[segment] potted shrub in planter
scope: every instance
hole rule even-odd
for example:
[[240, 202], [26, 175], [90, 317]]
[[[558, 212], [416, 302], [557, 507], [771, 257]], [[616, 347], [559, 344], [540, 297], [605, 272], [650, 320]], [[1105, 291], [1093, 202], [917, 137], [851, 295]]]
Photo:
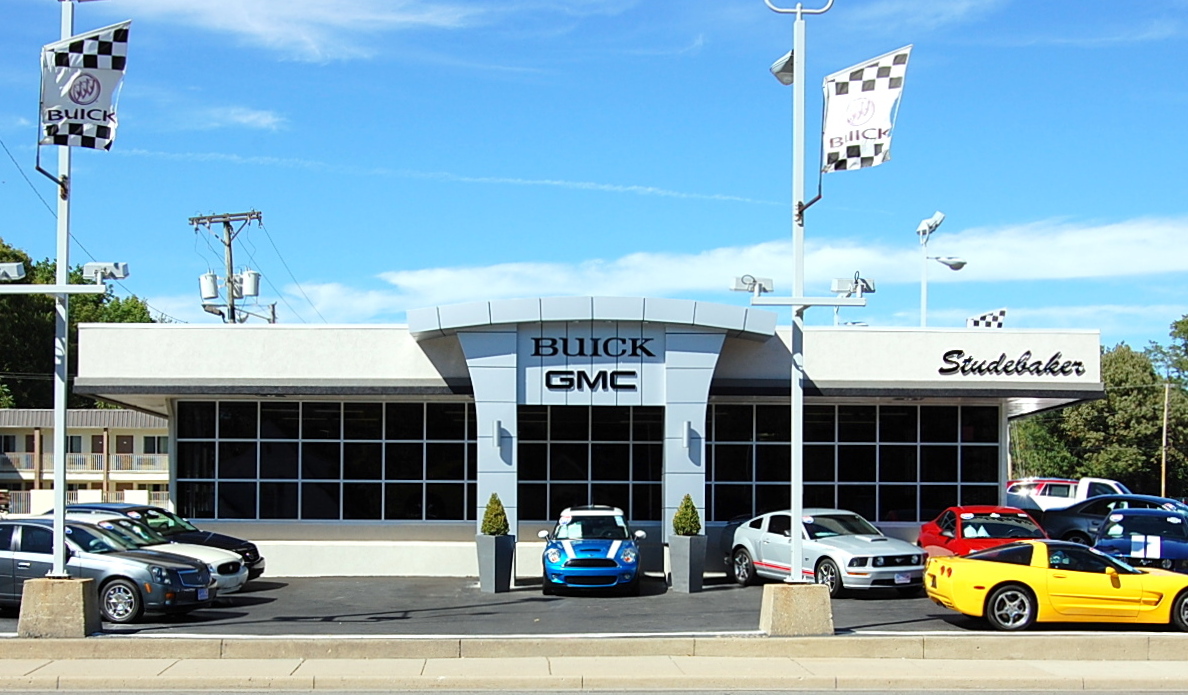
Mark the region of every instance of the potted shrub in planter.
[[671, 585], [674, 592], [693, 593], [702, 591], [704, 562], [707, 540], [706, 536], [701, 534], [702, 527], [697, 509], [690, 495], [686, 494], [673, 518], [673, 533], [669, 539], [669, 556], [671, 572]]
[[480, 583], [480, 591], [488, 593], [510, 592], [514, 564], [515, 536], [509, 533], [509, 525], [505, 510], [497, 494], [493, 492], [486, 507], [480, 531], [476, 538]]

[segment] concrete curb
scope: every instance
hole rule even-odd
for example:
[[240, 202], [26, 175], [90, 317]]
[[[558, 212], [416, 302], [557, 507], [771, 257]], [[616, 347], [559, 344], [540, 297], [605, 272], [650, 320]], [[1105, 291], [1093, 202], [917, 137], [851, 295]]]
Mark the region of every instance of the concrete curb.
[[1046, 661], [1091, 662], [1141, 661], [1188, 662], [1188, 634], [1099, 634], [1055, 634], [1039, 632], [1020, 635], [983, 634], [969, 635], [849, 635], [826, 637], [623, 637], [601, 638], [565, 637], [497, 638], [316, 638], [300, 637], [242, 638], [227, 637], [193, 638], [104, 636], [81, 639], [2, 639], [0, 643], [4, 661], [31, 660], [121, 660], [134, 653], [139, 659], [190, 660], [243, 660], [426, 659], [430, 660], [592, 657], [708, 657], [808, 659], [876, 659], [996, 661]]
[[251, 690], [478, 690], [489, 691], [569, 690], [578, 691], [610, 689], [672, 691], [719, 690], [871, 690], [894, 691], [943, 690], [1183, 690], [1183, 661], [1150, 661], [1139, 667], [1120, 668], [1116, 663], [1061, 660], [945, 660], [939, 670], [937, 661], [924, 659], [736, 657], [586, 656], [578, 657], [451, 658], [443, 659], [94, 659], [70, 660], [0, 659], [0, 690], [181, 690], [204, 691]]

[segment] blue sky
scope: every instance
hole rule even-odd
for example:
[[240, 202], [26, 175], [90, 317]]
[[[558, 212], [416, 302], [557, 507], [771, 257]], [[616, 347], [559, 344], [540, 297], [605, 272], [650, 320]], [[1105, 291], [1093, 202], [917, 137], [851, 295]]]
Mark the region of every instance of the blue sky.
[[[126, 260], [133, 274], [117, 286], [178, 321], [219, 322], [200, 308], [198, 276], [211, 269], [223, 275], [221, 245], [187, 225], [190, 216], [260, 210], [265, 224], [240, 233], [235, 265], [264, 273], [260, 303], [276, 302], [281, 323], [401, 323], [408, 308], [493, 298], [585, 294], [676, 297], [745, 305], [749, 296], [728, 291], [735, 275], [771, 276], [785, 296], [791, 281], [790, 202], [791, 89], [772, 79], [766, 68], [791, 47], [792, 20], [755, 0], [352, 0], [106, 0], [76, 5], [76, 33], [132, 19], [129, 64], [119, 107], [120, 129], [112, 152], [75, 151], [72, 262]], [[867, 170], [828, 174], [806, 225], [806, 295], [829, 296], [830, 280], [860, 272], [878, 287], [863, 309], [842, 309], [841, 319], [881, 326], [919, 326], [921, 251], [914, 229], [937, 209], [948, 217], [929, 242], [928, 254], [962, 256], [969, 264], [957, 273], [932, 262], [928, 282], [928, 325], [962, 327], [967, 317], [1006, 306], [1009, 328], [1101, 330], [1103, 345], [1165, 343], [1170, 323], [1188, 313], [1188, 195], [1179, 144], [1188, 91], [1181, 64], [1188, 53], [1188, 1], [1126, 3], [1091, 0], [838, 0], [828, 13], [807, 19], [807, 160], [818, 161], [823, 76], [908, 44], [914, 44], [889, 163]], [[34, 170], [40, 47], [58, 39], [60, 7], [56, 0], [3, 0], [0, 86], [0, 238], [40, 259], [55, 254], [54, 186]], [[833, 310], [817, 307], [806, 314], [809, 325], [831, 325]], [[42, 159], [53, 170], [55, 148], [43, 148]]]

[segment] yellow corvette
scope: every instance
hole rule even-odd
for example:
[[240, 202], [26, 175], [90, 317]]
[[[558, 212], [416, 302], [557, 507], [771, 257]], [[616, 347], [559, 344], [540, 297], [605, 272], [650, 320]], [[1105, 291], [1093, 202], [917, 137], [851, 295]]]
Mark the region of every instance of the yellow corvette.
[[1188, 575], [1152, 568], [1135, 569], [1116, 559], [1076, 543], [1038, 539], [1017, 542], [964, 556], [931, 557], [925, 570], [925, 588], [930, 599], [941, 606], [974, 617], [984, 617], [995, 629], [1009, 631], [1025, 630], [1035, 622], [1108, 622], [1169, 624], [1188, 632]]

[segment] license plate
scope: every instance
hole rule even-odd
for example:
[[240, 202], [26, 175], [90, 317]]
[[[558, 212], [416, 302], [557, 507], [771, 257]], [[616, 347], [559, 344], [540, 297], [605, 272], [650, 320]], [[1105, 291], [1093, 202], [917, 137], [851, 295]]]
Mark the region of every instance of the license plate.
[[896, 573], [894, 578], [895, 584], [905, 584], [910, 583], [910, 573]]
[[197, 600], [204, 601], [209, 599], [209, 589], [205, 588], [199, 588], [197, 591]]

